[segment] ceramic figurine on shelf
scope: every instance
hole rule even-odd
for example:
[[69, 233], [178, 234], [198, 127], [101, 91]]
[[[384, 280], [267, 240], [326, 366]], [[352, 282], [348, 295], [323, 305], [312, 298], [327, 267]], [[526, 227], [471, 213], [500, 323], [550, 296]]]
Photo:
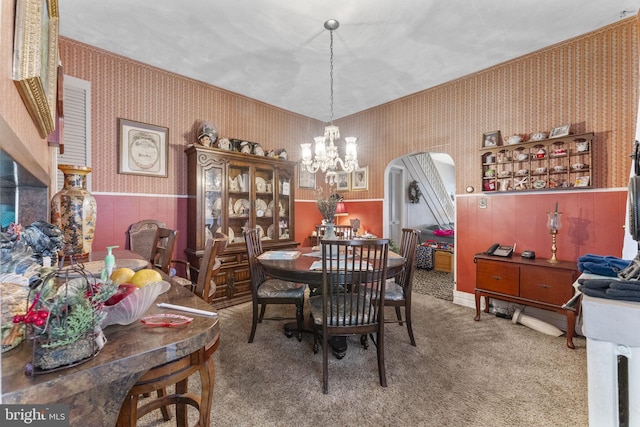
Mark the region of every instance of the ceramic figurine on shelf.
[[221, 138], [218, 142], [218, 148], [225, 150], [231, 150], [231, 144], [229, 139], [225, 138]]
[[263, 149], [260, 143], [253, 143], [252, 153], [255, 155], [262, 156], [266, 155], [265, 154]]
[[207, 122], [203, 122], [200, 126], [198, 134], [198, 140], [200, 144], [204, 146], [209, 147], [213, 146], [216, 141], [218, 137], [218, 132], [212, 124]]

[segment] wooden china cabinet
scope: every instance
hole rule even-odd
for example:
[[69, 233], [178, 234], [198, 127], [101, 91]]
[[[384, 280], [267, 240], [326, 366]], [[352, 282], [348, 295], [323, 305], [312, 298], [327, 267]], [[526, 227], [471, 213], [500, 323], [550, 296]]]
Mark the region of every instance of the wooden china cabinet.
[[220, 272], [215, 276], [216, 290], [212, 305], [217, 308], [233, 305], [251, 300], [250, 279], [243, 230], [257, 227], [262, 237], [263, 248], [267, 250], [296, 248], [300, 243], [294, 241], [294, 187], [295, 162], [201, 146], [193, 145], [186, 150], [188, 161], [188, 196], [187, 257], [192, 266], [199, 266], [206, 240], [219, 231], [229, 236], [229, 245], [220, 257], [222, 264]]

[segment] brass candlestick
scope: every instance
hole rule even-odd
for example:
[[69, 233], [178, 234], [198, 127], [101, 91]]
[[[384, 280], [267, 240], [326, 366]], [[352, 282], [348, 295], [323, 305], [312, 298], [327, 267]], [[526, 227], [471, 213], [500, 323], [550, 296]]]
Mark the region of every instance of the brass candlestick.
[[551, 258], [547, 260], [550, 263], [557, 263], [559, 262], [556, 257], [557, 248], [556, 243], [557, 230], [553, 229], [551, 230], [552, 240], [552, 244], [551, 248], [552, 254]]
[[559, 262], [556, 256], [557, 248], [556, 242], [558, 230], [562, 228], [561, 218], [562, 212], [558, 212], [556, 206], [556, 211], [547, 213], [548, 217], [547, 227], [550, 231], [552, 238], [552, 244], [551, 248], [552, 254], [551, 258], [547, 260], [550, 263], [557, 263]]

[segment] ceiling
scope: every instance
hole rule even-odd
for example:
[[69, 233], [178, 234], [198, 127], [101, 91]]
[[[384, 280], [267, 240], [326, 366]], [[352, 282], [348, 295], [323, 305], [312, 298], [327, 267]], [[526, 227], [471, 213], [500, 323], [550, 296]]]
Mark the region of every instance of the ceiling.
[[330, 120], [329, 57], [330, 33], [322, 26], [327, 19], [337, 19], [341, 25], [334, 33], [334, 119], [340, 118], [446, 82], [635, 15], [640, 7], [640, 0], [338, 0], [115, 0], [59, 0], [61, 35], [111, 52], [259, 100], [278, 107], [326, 122]]

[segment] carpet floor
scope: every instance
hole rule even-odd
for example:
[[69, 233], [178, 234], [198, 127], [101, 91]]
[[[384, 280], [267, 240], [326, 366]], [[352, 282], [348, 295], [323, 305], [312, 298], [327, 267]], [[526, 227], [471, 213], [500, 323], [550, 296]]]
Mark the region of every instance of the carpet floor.
[[[247, 344], [251, 321], [251, 304], [247, 303], [220, 310], [220, 347], [214, 355], [216, 374], [211, 422], [213, 426], [320, 426], [325, 425], [362, 426], [398, 426], [507, 427], [588, 426], [586, 351], [585, 338], [574, 338], [576, 350], [567, 349], [564, 337], [551, 337], [491, 315], [483, 315], [481, 322], [474, 321], [474, 310], [425, 294], [427, 290], [419, 287], [414, 291], [413, 304], [414, 330], [417, 346], [410, 346], [406, 327], [391, 323], [385, 325], [385, 357], [388, 387], [379, 387], [375, 346], [364, 351], [357, 336], [348, 340], [349, 348], [343, 360], [329, 356], [329, 395], [322, 394], [322, 356], [312, 352], [313, 337], [304, 335], [302, 342], [283, 336], [283, 321], [266, 321], [258, 325], [255, 342]], [[140, 426], [172, 426], [176, 421], [163, 422], [158, 410], [138, 420]], [[436, 275], [453, 288], [451, 273], [424, 271], [431, 281]], [[270, 306], [266, 315], [293, 315], [293, 308]], [[199, 392], [199, 379], [196, 374], [188, 386], [195, 392]], [[196, 411], [189, 408], [190, 426], [196, 422]]]

